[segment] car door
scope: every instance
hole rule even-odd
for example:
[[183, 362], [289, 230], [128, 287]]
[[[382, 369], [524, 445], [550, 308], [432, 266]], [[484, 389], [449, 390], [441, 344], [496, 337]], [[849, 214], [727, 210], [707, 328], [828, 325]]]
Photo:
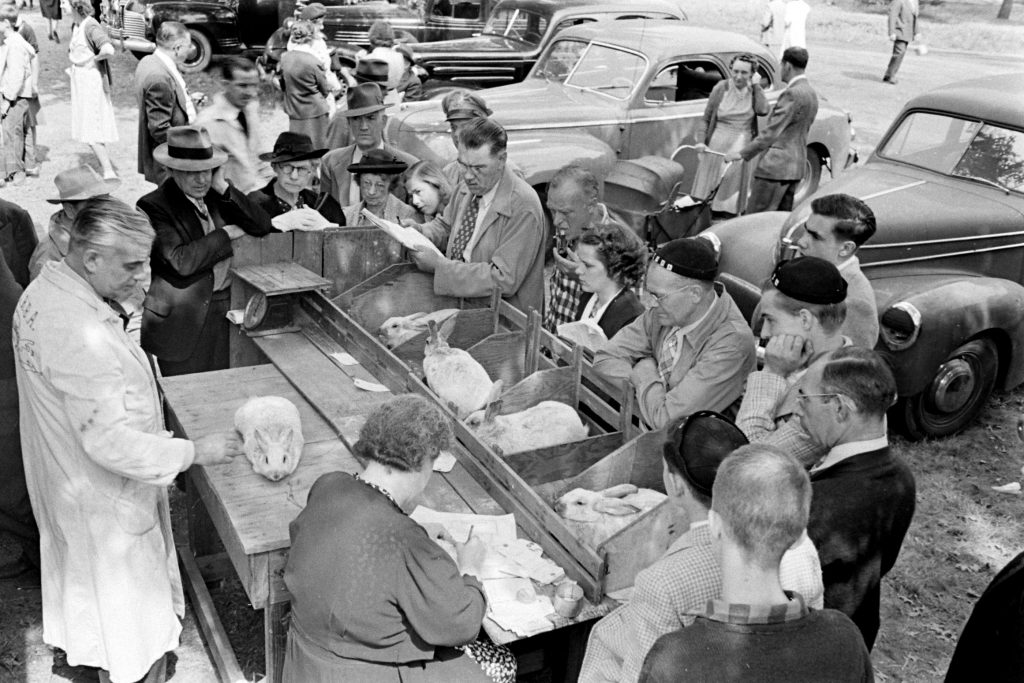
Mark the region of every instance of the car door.
[[479, 33], [483, 28], [488, 6], [494, 4], [481, 0], [434, 0], [427, 7], [425, 42], [467, 38]]

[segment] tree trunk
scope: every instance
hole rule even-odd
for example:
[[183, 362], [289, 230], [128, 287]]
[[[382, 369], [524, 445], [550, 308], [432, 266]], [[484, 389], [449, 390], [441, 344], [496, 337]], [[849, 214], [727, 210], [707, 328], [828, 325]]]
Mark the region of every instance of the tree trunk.
[[1006, 20], [1010, 19], [1011, 12], [1013, 5], [1013, 0], [1003, 0], [999, 11], [996, 19]]

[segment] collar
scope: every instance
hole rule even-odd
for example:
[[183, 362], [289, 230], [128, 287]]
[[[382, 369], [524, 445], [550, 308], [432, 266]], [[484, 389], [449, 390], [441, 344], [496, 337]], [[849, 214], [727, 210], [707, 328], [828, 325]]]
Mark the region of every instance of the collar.
[[787, 83], [787, 89], [791, 87], [802, 80], [806, 80], [807, 78], [805, 74], [801, 74], [796, 76]]
[[[362, 159], [364, 152], [355, 144], [353, 144], [353, 149], [352, 158], [350, 163], [356, 163]], [[372, 149], [381, 150], [385, 150], [385, 145], [383, 139]]]
[[687, 326], [673, 330], [668, 334], [680, 334], [681, 337], [688, 339], [692, 337], [699, 337], [703, 333], [705, 328], [720, 321], [724, 310], [723, 305], [725, 304], [724, 287], [720, 282], [714, 282], [715, 299], [701, 318]]
[[843, 271], [849, 268], [853, 268], [855, 266], [859, 267], [859, 260], [857, 256], [853, 255], [836, 266], [839, 271]]
[[89, 283], [71, 268], [66, 261], [62, 260], [57, 262], [49, 262], [44, 268], [39, 277], [44, 277], [56, 286], [94, 309], [100, 321], [113, 321], [121, 328], [121, 320], [116, 312], [103, 300]]
[[692, 547], [712, 544], [709, 523], [706, 519], [691, 524], [686, 532], [680, 535], [668, 548], [665, 552], [663, 558]]
[[479, 209], [481, 214], [485, 213], [486, 209], [492, 204], [497, 192], [502, 179], [499, 179], [492, 188], [479, 197]]
[[833, 466], [845, 460], [860, 454], [884, 449], [889, 446], [887, 436], [882, 436], [873, 439], [849, 442], [835, 446], [816, 464], [810, 469], [813, 473]]
[[710, 620], [729, 624], [750, 625], [763, 625], [795, 621], [806, 616], [809, 612], [802, 596], [798, 593], [785, 591], [789, 601], [781, 604], [759, 604], [753, 605], [733, 603], [718, 599], [709, 600], [706, 605], [705, 610], [701, 615]]
[[211, 103], [207, 108], [217, 119], [221, 119], [229, 121], [237, 121], [238, 116], [243, 110], [230, 102], [221, 91], [213, 95]]
[[168, 54], [158, 49], [159, 50], [154, 51], [154, 55], [161, 60], [161, 61], [173, 75], [179, 75], [180, 73], [177, 65], [173, 58]]

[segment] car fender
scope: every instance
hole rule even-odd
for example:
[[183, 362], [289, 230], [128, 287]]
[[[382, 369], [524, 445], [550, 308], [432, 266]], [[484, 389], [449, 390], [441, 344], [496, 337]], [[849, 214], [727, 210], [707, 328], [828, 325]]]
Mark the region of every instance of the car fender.
[[159, 2], [148, 5], [152, 13], [151, 38], [155, 36], [155, 32], [163, 22], [168, 20], [180, 22], [187, 27], [205, 32], [213, 41], [215, 52], [233, 44], [236, 48], [239, 41], [237, 31], [238, 15], [236, 9], [223, 4], [200, 2]]
[[1000, 352], [1000, 372], [996, 385], [1004, 390], [1012, 388], [1024, 381], [1024, 349], [1020, 341], [1024, 336], [1024, 286], [1003, 278], [952, 274], [931, 275], [897, 275], [872, 279], [880, 318], [894, 305], [903, 302], [912, 305], [920, 314], [919, 335], [913, 344], [902, 350], [891, 350], [883, 335], [876, 348], [889, 359], [894, 370], [900, 395], [914, 395], [926, 389], [937, 369], [953, 351], [971, 339], [987, 335], [994, 339]]
[[599, 178], [605, 178], [617, 159], [615, 152], [609, 145], [588, 134], [583, 133], [542, 131], [534, 134], [522, 130], [509, 135], [508, 148], [509, 156], [528, 183], [535, 187], [547, 184], [556, 171], [567, 164], [575, 162], [588, 168]]

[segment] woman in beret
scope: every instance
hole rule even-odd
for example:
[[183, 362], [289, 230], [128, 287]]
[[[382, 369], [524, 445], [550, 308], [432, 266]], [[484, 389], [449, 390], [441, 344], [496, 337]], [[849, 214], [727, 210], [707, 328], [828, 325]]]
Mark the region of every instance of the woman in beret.
[[438, 407], [422, 396], [403, 395], [377, 407], [367, 418], [352, 451], [364, 469], [358, 474], [335, 472], [320, 476], [309, 492], [307, 505], [290, 526], [291, 545], [284, 581], [293, 598], [283, 677], [284, 683], [332, 683], [338, 681], [402, 682], [407, 681], [489, 681], [480, 666], [460, 646], [477, 655], [477, 639], [487, 605], [479, 578], [486, 550], [478, 537], [456, 545], [456, 562], [405, 512], [426, 488], [436, 456], [452, 442], [450, 422]]
[[617, 223], [604, 223], [583, 234], [577, 244], [575, 251], [578, 263], [576, 271], [583, 291], [576, 314], [576, 321], [592, 321], [600, 327], [609, 340], [624, 326], [630, 323], [645, 310], [633, 289], [643, 276], [646, 269], [646, 247], [636, 234]]
[[403, 219], [413, 221], [416, 217], [416, 211], [393, 195], [392, 190], [408, 167], [406, 163], [381, 150], [372, 150], [363, 155], [359, 162], [353, 163], [347, 167], [348, 172], [353, 175], [353, 181], [359, 185], [361, 200], [357, 203], [344, 208], [347, 225], [351, 227], [369, 227], [373, 224], [362, 215], [363, 208], [372, 214], [393, 222], [401, 224]]
[[318, 193], [310, 187], [316, 168], [315, 161], [326, 153], [327, 149], [315, 149], [308, 135], [285, 131], [279, 135], [271, 152], [258, 155], [261, 160], [269, 162], [276, 177], [262, 188], [250, 192], [248, 197], [253, 200], [272, 218], [295, 209], [308, 207], [316, 210], [329, 222], [339, 225], [345, 225], [345, 216], [339, 204], [327, 193]]

